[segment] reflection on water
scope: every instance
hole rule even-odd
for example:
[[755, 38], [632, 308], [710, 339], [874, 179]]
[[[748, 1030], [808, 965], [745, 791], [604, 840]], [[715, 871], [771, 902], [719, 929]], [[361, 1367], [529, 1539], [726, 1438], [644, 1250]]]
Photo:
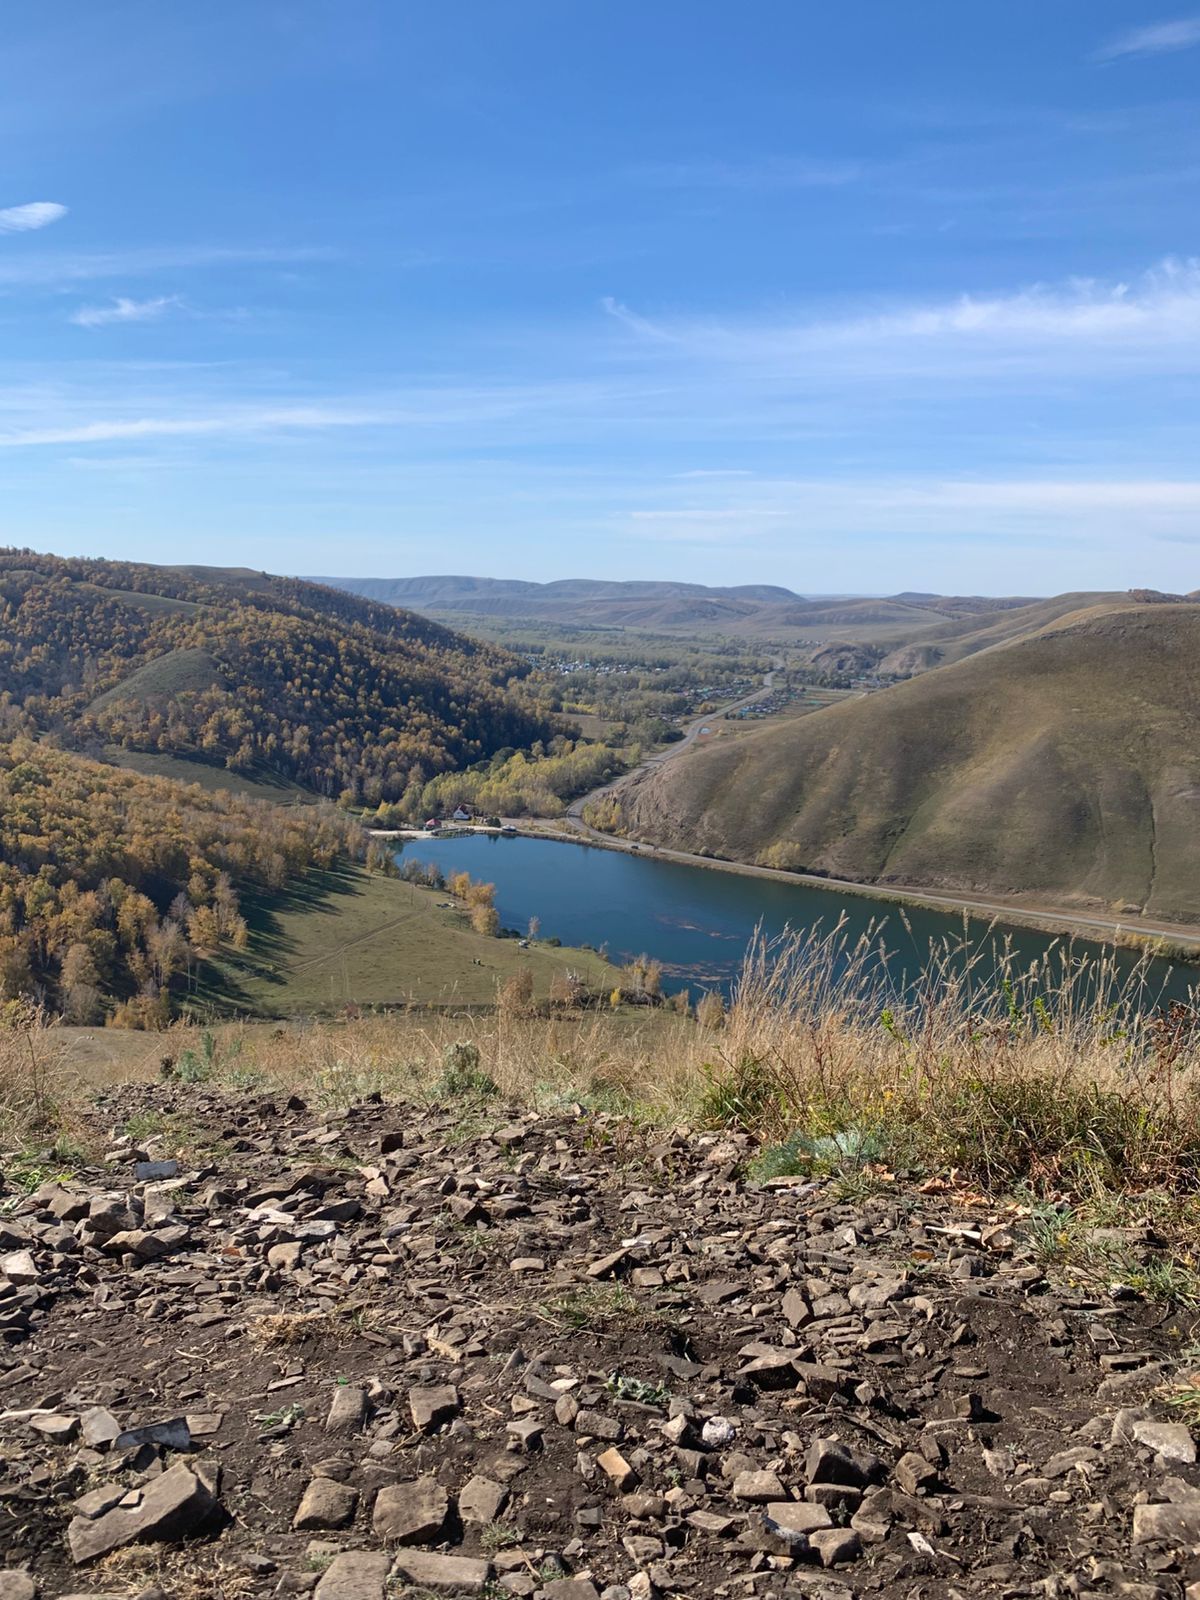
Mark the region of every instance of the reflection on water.
[[660, 913], [656, 919], [662, 927], [702, 934], [709, 938], [737, 941], [740, 937], [736, 933], [715, 928], [705, 928], [696, 923], [682, 918]]
[[[1063, 937], [912, 906], [904, 908], [828, 889], [713, 870], [600, 848], [542, 839], [471, 834], [455, 838], [415, 840], [398, 854], [494, 883], [501, 924], [524, 931], [531, 917], [540, 919], [542, 939], [556, 935], [565, 945], [605, 946], [617, 965], [645, 953], [663, 962], [666, 990], [688, 986], [730, 989], [757, 927], [770, 939], [790, 930], [833, 929], [841, 920], [850, 943], [875, 930], [890, 956], [890, 970], [901, 984], [928, 969], [931, 951], [962, 942], [965, 926], [972, 944], [989, 939], [1006, 943], [1020, 965], [1031, 966], [1049, 951], [1066, 947]], [[1199, 975], [1194, 967], [1173, 969], [1161, 961], [1150, 964], [1155, 997], [1186, 999]], [[1120, 975], [1134, 970], [1134, 953], [1118, 950], [1111, 957]], [[1072, 948], [1082, 955], [1098, 954], [1100, 946], [1077, 940]]]

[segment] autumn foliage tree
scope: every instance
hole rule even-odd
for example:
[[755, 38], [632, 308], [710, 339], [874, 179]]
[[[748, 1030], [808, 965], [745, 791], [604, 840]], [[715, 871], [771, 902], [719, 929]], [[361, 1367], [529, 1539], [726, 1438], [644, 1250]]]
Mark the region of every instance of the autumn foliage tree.
[[140, 1026], [166, 1022], [190, 973], [224, 946], [243, 949], [249, 935], [238, 898], [245, 889], [271, 890], [280, 876], [292, 879], [331, 865], [342, 853], [364, 854], [365, 838], [354, 824], [328, 807], [290, 809], [135, 774], [19, 737], [0, 744], [0, 1001], [29, 997], [77, 1022], [94, 1022], [106, 1015]]

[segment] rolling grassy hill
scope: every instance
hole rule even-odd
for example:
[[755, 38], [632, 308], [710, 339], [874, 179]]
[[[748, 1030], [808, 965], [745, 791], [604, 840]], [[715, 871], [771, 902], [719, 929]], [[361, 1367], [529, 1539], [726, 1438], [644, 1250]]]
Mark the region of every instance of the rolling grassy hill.
[[909, 592], [892, 596], [802, 596], [775, 584], [709, 586], [679, 581], [615, 582], [575, 579], [544, 583], [463, 576], [424, 576], [398, 579], [325, 577], [313, 581], [371, 599], [411, 608], [470, 629], [473, 619], [704, 634], [812, 647], [814, 653], [831, 645], [833, 654], [818, 667], [843, 658], [854, 671], [872, 671], [886, 654], [949, 626], [961, 625], [968, 632], [996, 614], [1036, 604], [1024, 597], [948, 596]]
[[1200, 854], [1194, 844], [1200, 816], [1200, 605], [1089, 603], [1093, 596], [1079, 596], [1068, 614], [917, 678], [722, 746], [696, 750], [635, 781], [624, 794], [624, 825], [634, 835], [663, 845], [863, 881], [1030, 895], [1182, 920], [1200, 918]]
[[899, 596], [887, 601], [829, 608], [821, 615], [811, 611], [804, 622], [796, 615], [794, 640], [809, 664], [821, 670], [852, 675], [876, 675], [884, 679], [908, 677], [1032, 635], [1064, 618], [1091, 608], [1112, 609], [1138, 604], [1179, 602], [1187, 597], [1160, 595], [1152, 591], [1121, 592], [1077, 591], [1046, 599], [913, 596]]
[[803, 602], [789, 589], [771, 585], [712, 587], [686, 582], [566, 580], [545, 583], [448, 575], [395, 579], [324, 577], [312, 581], [365, 597], [443, 616], [476, 616], [577, 625], [647, 628], [711, 628], [739, 624], [782, 602]]
[[1006, 644], [1035, 633], [1065, 617], [1093, 606], [1120, 607], [1128, 604], [1129, 596], [1100, 592], [1073, 592], [987, 613], [967, 613], [946, 621], [919, 636], [914, 642], [897, 647], [882, 656], [878, 670], [885, 675], [909, 676], [939, 665], [948, 664], [997, 645]]
[[283, 1017], [337, 1011], [346, 1005], [489, 1006], [496, 1002], [498, 987], [522, 970], [532, 974], [535, 997], [544, 1001], [557, 974], [578, 973], [589, 989], [606, 993], [620, 982], [620, 973], [595, 952], [489, 937], [473, 931], [466, 913], [443, 892], [366, 871], [344, 861], [325, 873], [312, 875], [292, 893], [243, 897], [242, 906], [250, 934], [244, 951], [224, 947], [192, 992], [192, 1002], [222, 1014]]
[[208, 651], [198, 648], [174, 650], [153, 658], [143, 666], [136, 668], [111, 688], [91, 701], [88, 709], [93, 715], [122, 702], [145, 704], [160, 700], [165, 703], [183, 694], [227, 687], [218, 663]]

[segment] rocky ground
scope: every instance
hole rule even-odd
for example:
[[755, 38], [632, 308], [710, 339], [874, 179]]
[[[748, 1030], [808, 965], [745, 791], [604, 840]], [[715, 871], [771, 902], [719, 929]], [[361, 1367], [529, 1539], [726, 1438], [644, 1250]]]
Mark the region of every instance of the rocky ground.
[[595, 1114], [432, 1111], [369, 1103], [337, 1115], [164, 1084], [110, 1090], [97, 1113], [111, 1143], [102, 1163], [25, 1196], [10, 1186], [0, 1219], [0, 1600], [66, 1595], [224, 1597], [315, 1594], [317, 1600], [439, 1594], [618, 1600], [710, 1596], [1200, 1596], [1200, 1470], [1189, 1428], [1160, 1392], [1187, 1369], [1192, 1319], [1145, 1303], [1118, 1285], [1094, 1293], [1046, 1282], [1020, 1222], [949, 1186], [896, 1184], [851, 1203], [826, 1182], [747, 1183], [740, 1144], [722, 1136], [643, 1134]]

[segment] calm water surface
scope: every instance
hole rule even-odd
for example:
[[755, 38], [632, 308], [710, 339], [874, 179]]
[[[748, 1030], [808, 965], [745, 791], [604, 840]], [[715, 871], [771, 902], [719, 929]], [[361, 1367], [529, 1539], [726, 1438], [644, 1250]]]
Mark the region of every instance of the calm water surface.
[[[584, 845], [523, 837], [508, 838], [474, 834], [453, 838], [416, 840], [403, 846], [397, 857], [435, 864], [446, 873], [465, 870], [474, 878], [494, 883], [501, 924], [525, 930], [531, 916], [541, 919], [540, 937], [558, 936], [565, 945], [607, 945], [610, 957], [619, 964], [644, 952], [664, 963], [664, 988], [718, 988], [728, 993], [757, 926], [769, 937], [819, 926], [829, 931], [843, 916], [852, 939], [883, 922], [882, 942], [893, 953], [892, 972], [912, 976], [925, 968], [931, 946], [963, 939], [963, 917], [912, 906], [904, 911], [910, 928], [904, 928], [898, 907], [861, 896], [686, 865]], [[1060, 939], [1033, 930], [972, 920], [968, 932], [973, 942], [1007, 939], [1024, 964], [1033, 962]], [[1155, 997], [1185, 999], [1200, 970], [1155, 962], [1151, 971]], [[1100, 946], [1077, 939], [1071, 949], [1079, 956], [1099, 955]], [[1132, 969], [1136, 957], [1120, 950], [1113, 957], [1123, 971]]]

